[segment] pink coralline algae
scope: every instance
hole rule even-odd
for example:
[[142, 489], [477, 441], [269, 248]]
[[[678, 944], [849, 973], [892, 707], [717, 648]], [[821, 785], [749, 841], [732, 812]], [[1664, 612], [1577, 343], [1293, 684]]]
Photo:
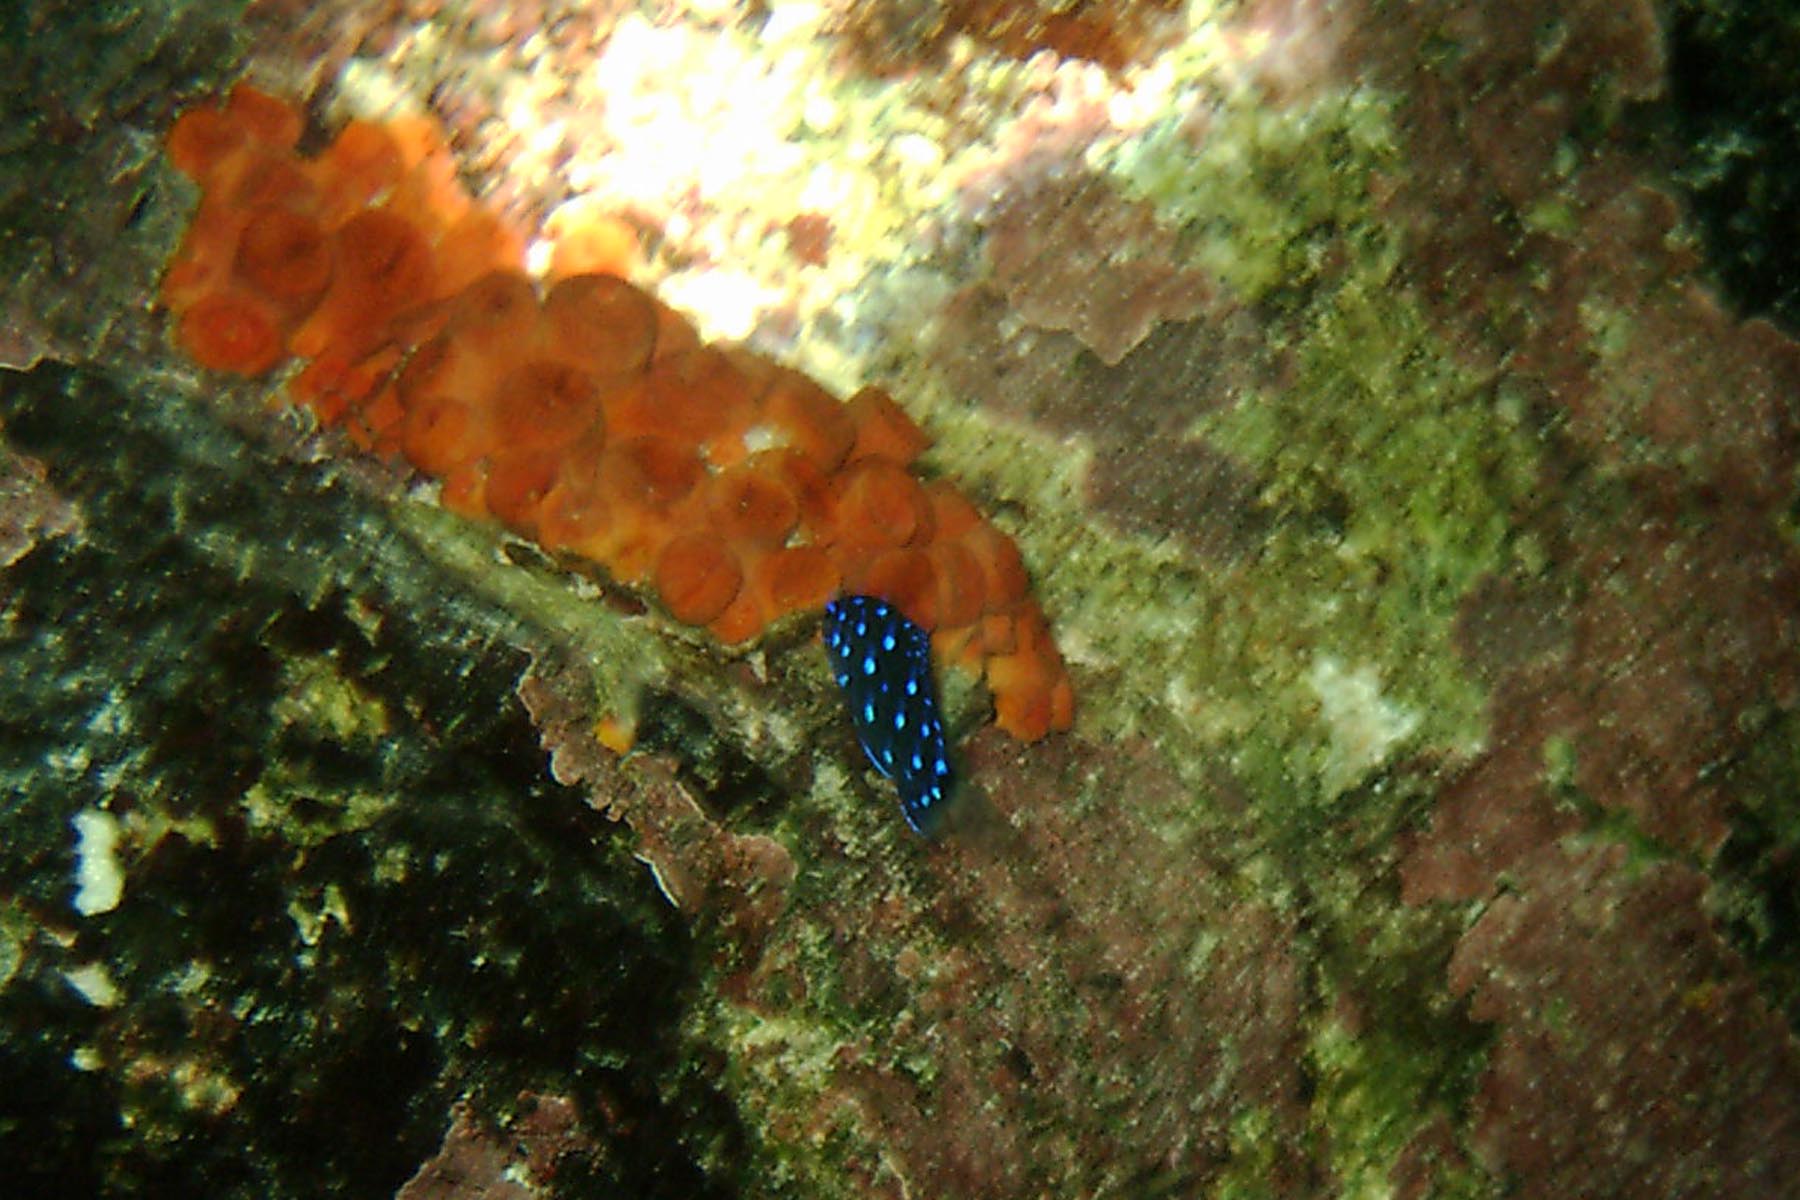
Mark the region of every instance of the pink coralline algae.
[[1208, 309], [1217, 286], [1203, 270], [1179, 265], [1178, 230], [1161, 222], [1152, 203], [1121, 195], [1117, 183], [1083, 162], [1089, 148], [1104, 139], [1140, 133], [1152, 110], [1130, 107], [1105, 73], [1081, 63], [1039, 68], [1042, 90], [956, 173], [960, 210], [981, 232], [988, 275], [981, 286], [1003, 295], [1016, 316], [1038, 329], [1070, 332], [1107, 365], [1116, 365], [1160, 324], [1191, 318]]
[[42, 464], [11, 449], [0, 430], [0, 570], [10, 566], [42, 542], [76, 532], [82, 527], [78, 510], [50, 486]]
[[[1552, 612], [1558, 628], [1539, 652], [1496, 657], [1495, 732], [1484, 755], [1445, 789], [1428, 829], [1402, 866], [1409, 898], [1477, 896], [1517, 857], [1582, 824], [1545, 779], [1545, 755], [1556, 744], [1567, 748], [1573, 785], [1601, 808], [1629, 814], [1636, 828], [1672, 846], [1710, 857], [1728, 832], [1733, 800], [1714, 768], [1739, 751], [1754, 728], [1739, 718], [1763, 705], [1790, 709], [1800, 698], [1800, 620], [1789, 599], [1800, 585], [1800, 560], [1775, 527], [1795, 470], [1800, 348], [1765, 322], [1733, 319], [1694, 276], [1699, 262], [1674, 233], [1679, 213], [1671, 197], [1650, 188], [1624, 146], [1602, 145], [1565, 181], [1521, 169], [1539, 140], [1575, 120], [1553, 90], [1522, 125], [1492, 112], [1514, 89], [1476, 101], [1428, 93], [1414, 102], [1435, 118], [1412, 126], [1423, 153], [1463, 161], [1451, 131], [1459, 116], [1490, 132], [1477, 145], [1477, 162], [1493, 174], [1449, 173], [1475, 199], [1495, 187], [1512, 203], [1559, 208], [1575, 225], [1565, 232], [1521, 234], [1531, 252], [1555, 264], [1526, 295], [1519, 273], [1498, 269], [1459, 273], [1482, 281], [1471, 295], [1443, 294], [1431, 310], [1471, 353], [1507, 365], [1509, 384], [1560, 420], [1575, 453], [1587, 454], [1610, 482], [1611, 512], [1539, 511], [1526, 521], [1582, 583], [1572, 601], [1534, 600], [1516, 584], [1471, 594], [1464, 608], [1467, 637], [1499, 646], [1492, 633], [1535, 609]], [[1579, 93], [1578, 64], [1620, 73], [1639, 94], [1655, 90], [1661, 53], [1643, 12], [1593, 11], [1569, 25], [1560, 86]], [[1393, 200], [1399, 219], [1417, 225], [1430, 265], [1439, 251], [1498, 265], [1506, 254], [1490, 232], [1453, 249], [1441, 243], [1465, 206], [1453, 203], [1448, 226], [1422, 208], [1435, 197], [1399, 192]], [[1524, 73], [1528, 68], [1495, 37], [1489, 73]]]
[[1125, 200], [1103, 181], [1079, 178], [1047, 180], [1043, 186], [1005, 195], [985, 222], [993, 284], [1004, 291], [1017, 313], [1038, 328], [1070, 331], [1107, 365], [1116, 365], [1160, 323], [1193, 317], [1206, 309], [1214, 288], [1203, 271], [1173, 266], [1176, 231], [1159, 225], [1149, 202]]
[[[1427, 76], [1410, 96], [1409, 149], [1419, 180], [1392, 192], [1391, 211], [1415, 236], [1413, 271], [1431, 314], [1471, 362], [1496, 373], [1560, 432], [1559, 469], [1592, 471], [1598, 483], [1582, 505], [1548, 497], [1519, 526], [1539, 541], [1556, 571], [1489, 582], [1465, 598], [1459, 634], [1466, 660], [1492, 682], [1490, 736], [1472, 763], [1448, 775], [1399, 862], [1403, 897], [1412, 904], [1485, 899], [1488, 907], [1457, 944], [1447, 979], [1496, 1039], [1474, 1101], [1470, 1139], [1482, 1163], [1529, 1195], [1767, 1195], [1782, 1191], [1800, 1168], [1800, 1067], [1792, 1035], [1711, 913], [1721, 847], [1739, 826], [1744, 787], [1723, 768], [1749, 752], [1770, 718], [1800, 702], [1800, 557], [1780, 530], [1796, 471], [1800, 349], [1765, 321], [1741, 322], [1720, 307], [1679, 231], [1680, 209], [1614, 134], [1586, 144], [1566, 175], [1549, 170], [1553, 154], [1577, 139], [1583, 99], [1603, 88], [1642, 99], [1660, 90], [1662, 51], [1650, 6], [1540, 5], [1511, 19], [1555, 21], [1560, 35], [1549, 53], [1509, 37], [1473, 7], [1447, 18], [1469, 61], [1453, 80]], [[1360, 34], [1371, 41], [1430, 36], [1405, 22]], [[1637, 861], [1595, 828], [1623, 831], [1650, 861]], [[1523, 218], [1502, 234], [1495, 212]]]
[[1473, 1141], [1493, 1171], [1516, 1178], [1523, 1197], [1626, 1195], [1779, 1195], [1800, 1172], [1800, 1062], [1787, 1029], [1748, 982], [1741, 959], [1722, 943], [1701, 909], [1707, 880], [1689, 868], [1664, 863], [1631, 876], [1623, 847], [1543, 854], [1518, 873], [1515, 893], [1496, 899], [1465, 936], [1450, 965], [1450, 986], [1469, 995], [1474, 1017], [1498, 1023], [1498, 1045], [1475, 1098]]

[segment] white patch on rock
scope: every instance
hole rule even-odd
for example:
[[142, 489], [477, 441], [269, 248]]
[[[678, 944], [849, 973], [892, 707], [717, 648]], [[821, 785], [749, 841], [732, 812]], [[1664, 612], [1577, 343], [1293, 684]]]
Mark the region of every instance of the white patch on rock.
[[1367, 664], [1350, 669], [1333, 655], [1316, 657], [1307, 679], [1318, 700], [1330, 737], [1330, 752], [1324, 771], [1327, 787], [1334, 795], [1350, 788], [1386, 759], [1391, 750], [1417, 730], [1421, 715], [1381, 696], [1379, 673]]
[[110, 911], [117, 907], [122, 897], [124, 883], [123, 874], [116, 857], [121, 827], [117, 818], [106, 812], [90, 809], [77, 813], [70, 822], [78, 837], [75, 851], [77, 862], [76, 875], [77, 891], [72, 903], [77, 912], [85, 917]]
[[96, 1007], [107, 1008], [117, 1005], [122, 997], [105, 964], [95, 962], [65, 970], [64, 976], [72, 987], [90, 1004]]

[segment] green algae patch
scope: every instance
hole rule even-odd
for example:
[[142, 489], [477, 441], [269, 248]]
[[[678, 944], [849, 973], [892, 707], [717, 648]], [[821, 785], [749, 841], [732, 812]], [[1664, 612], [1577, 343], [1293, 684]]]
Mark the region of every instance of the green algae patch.
[[[804, 1130], [790, 1127], [783, 1114], [806, 1114], [824, 1106], [820, 1100], [838, 1091], [836, 1060], [844, 1048], [841, 1032], [818, 1020], [778, 1018], [723, 1007], [720, 1017], [696, 1034], [701, 1044], [729, 1049], [728, 1083], [741, 1108], [764, 1121], [756, 1152], [760, 1175], [752, 1194], [774, 1196], [797, 1194], [825, 1197], [858, 1195], [841, 1166], [862, 1147], [880, 1143], [880, 1131], [863, 1128], [853, 1105], [847, 1102], [834, 1108], [829, 1125]], [[757, 1131], [760, 1122], [752, 1120], [749, 1128]]]
[[665, 617], [643, 593], [590, 575], [591, 564], [555, 559], [491, 526], [468, 520], [425, 499], [409, 498], [393, 505], [393, 520], [421, 554], [458, 582], [461, 592], [492, 606], [493, 618], [513, 628], [519, 641], [550, 646], [555, 656], [577, 664], [594, 689], [594, 719], [633, 733], [637, 747], [670, 752], [704, 796], [719, 798], [739, 789], [753, 801], [776, 792], [769, 773], [793, 774], [811, 739], [811, 727], [792, 711], [791, 697], [830, 679], [813, 647], [810, 615], [790, 615], [745, 647], [724, 647], [707, 632]]
[[[1433, 1086], [1442, 1069], [1437, 1046], [1414, 1043], [1403, 1035], [1354, 1032], [1335, 1021], [1326, 1021], [1314, 1034], [1308, 1049], [1319, 1089], [1313, 1106], [1329, 1148], [1338, 1196], [1374, 1199], [1394, 1195], [1393, 1175], [1401, 1157], [1433, 1119], [1448, 1121], [1455, 1112], [1429, 1102]], [[1431, 1195], [1453, 1200], [1479, 1200], [1504, 1194], [1498, 1183], [1464, 1162], [1439, 1162], [1430, 1176]]]
[[566, 647], [593, 674], [598, 702], [597, 716], [608, 715], [628, 726], [635, 725], [644, 690], [667, 679], [672, 668], [666, 649], [643, 628], [643, 622], [630, 620], [601, 602], [595, 585], [549, 568], [534, 550], [532, 563], [506, 562], [506, 548], [514, 544], [502, 532], [467, 520], [430, 502], [410, 501], [395, 506], [394, 519], [422, 553], [461, 581], [471, 593], [482, 596], [523, 626], [537, 630]]
[[[1459, 605], [1477, 579], [1516, 566], [1508, 527], [1527, 500], [1537, 471], [1536, 446], [1527, 428], [1491, 391], [1442, 360], [1411, 304], [1386, 292], [1385, 278], [1337, 288], [1293, 350], [1297, 369], [1293, 384], [1279, 392], [1251, 396], [1198, 422], [1201, 433], [1225, 452], [1252, 465], [1263, 481], [1263, 500], [1280, 515], [1248, 581], [1316, 652], [1376, 666], [1389, 699], [1414, 714], [1417, 743], [1465, 755], [1483, 739], [1485, 695], [1461, 668], [1451, 637]], [[1338, 771], [1335, 786], [1355, 782], [1350, 772]]]
[[[1245, 396], [1236, 405], [1198, 421], [1199, 431], [1225, 452], [1250, 464], [1263, 479], [1263, 500], [1282, 516], [1256, 569], [1270, 602], [1289, 611], [1314, 645], [1377, 663], [1396, 700], [1418, 715], [1418, 742], [1466, 753], [1482, 740], [1484, 695], [1460, 669], [1450, 636], [1459, 603], [1475, 580], [1513, 565], [1508, 532], [1514, 515], [1527, 500], [1538, 470], [1535, 440], [1516, 407], [1450, 361], [1391, 272], [1399, 253], [1372, 211], [1339, 186], [1339, 207], [1330, 216], [1353, 255], [1347, 275], [1327, 281], [1286, 333], [1294, 367], [1290, 383], [1279, 391]], [[1373, 161], [1337, 172], [1365, 186]], [[1384, 146], [1384, 139], [1367, 135], [1342, 138], [1351, 145]], [[1344, 110], [1369, 120], [1366, 105]]]
[[[1122, 144], [1105, 166], [1126, 193], [1152, 201], [1164, 221], [1180, 228], [1189, 242], [1191, 262], [1206, 269], [1249, 302], [1280, 294], [1304, 295], [1303, 288], [1330, 272], [1333, 252], [1345, 231], [1369, 217], [1368, 183], [1373, 169], [1397, 166], [1390, 101], [1377, 92], [1361, 89], [1328, 94], [1301, 107], [1270, 108], [1242, 93], [1217, 98], [1207, 117], [1198, 123], [1181, 111], [1153, 126], [1141, 138]], [[1378, 236], [1372, 225], [1362, 232]]]
[[1267, 110], [1246, 95], [1219, 96], [1202, 127], [1174, 118], [1112, 148], [1101, 164], [1124, 195], [1153, 201], [1162, 219], [1180, 228], [1185, 264], [1205, 266], [1266, 331], [1259, 349], [1280, 385], [1246, 388], [1194, 415], [1186, 434], [1252, 472], [1263, 531], [1253, 551], [1225, 561], [1202, 561], [1176, 541], [1106, 529], [1086, 511], [1087, 448], [1080, 442], [1004, 426], [935, 385], [918, 395], [940, 440], [927, 460], [961, 480], [1020, 544], [1063, 650], [1078, 669], [1078, 729], [1098, 738], [1142, 733], [1190, 748], [1174, 764], [1201, 787], [1206, 760], [1224, 759], [1266, 805], [1271, 825], [1317, 827], [1361, 783], [1404, 754], [1426, 753], [1461, 762], [1484, 743], [1486, 694], [1462, 663], [1451, 636], [1459, 608], [1473, 584], [1491, 574], [1538, 568], [1535, 548], [1511, 529], [1539, 474], [1538, 435], [1517, 396], [1455, 362], [1395, 273], [1404, 248], [1374, 199], [1378, 174], [1397, 168], [1390, 100], [1368, 89], [1324, 95], [1302, 106]]
[[345, 773], [339, 765], [346, 760], [379, 758], [382, 741], [396, 732], [394, 719], [383, 699], [343, 669], [336, 657], [302, 652], [284, 660], [268, 707], [273, 735], [287, 752], [270, 757], [265, 772], [242, 792], [241, 809], [251, 828], [277, 832], [298, 846], [314, 845], [346, 831], [365, 830], [396, 804], [398, 798], [384, 789], [370, 787], [363, 773]]
[[1210, 1193], [1214, 1200], [1275, 1200], [1281, 1194], [1277, 1184], [1279, 1162], [1283, 1152], [1280, 1142], [1284, 1135], [1277, 1120], [1268, 1110], [1253, 1106], [1239, 1110], [1231, 1119], [1229, 1136], [1230, 1154], [1228, 1162]]
[[282, 694], [270, 709], [275, 721], [285, 726], [309, 725], [342, 742], [368, 744], [391, 732], [392, 718], [378, 697], [337, 670], [330, 657], [318, 655], [297, 655], [284, 664]]
[[[1308, 881], [1317, 937], [1311, 957], [1320, 970], [1320, 994], [1307, 1036], [1308, 1063], [1316, 1088], [1311, 1100], [1312, 1124], [1321, 1137], [1343, 1196], [1388, 1196], [1399, 1164], [1450, 1131], [1472, 1102], [1481, 1074], [1489, 1065], [1492, 1029], [1469, 1018], [1464, 1001], [1443, 987], [1446, 965], [1464, 928], [1464, 915], [1451, 908], [1410, 908], [1401, 903], [1391, 886], [1368, 883], [1364, 862], [1380, 859], [1380, 847], [1392, 841], [1393, 829], [1371, 824], [1360, 829], [1335, 866]], [[1432, 1166], [1433, 1194], [1464, 1198], [1498, 1195], [1500, 1189], [1460, 1153], [1452, 1153]]]
[[[1413, 744], [1465, 754], [1482, 741], [1484, 694], [1460, 669], [1450, 636], [1458, 605], [1476, 579], [1515, 565], [1508, 532], [1538, 473], [1537, 447], [1519, 406], [1452, 360], [1394, 274], [1403, 248], [1374, 205], [1375, 174], [1396, 167], [1389, 105], [1375, 92], [1357, 91], [1325, 97], [1298, 111], [1269, 112], [1245, 103], [1227, 104], [1190, 155], [1183, 130], [1158, 130], [1118, 165], [1130, 188], [1150, 198], [1196, 241], [1195, 256], [1248, 302], [1272, 305], [1268, 336], [1285, 368], [1281, 387], [1254, 391], [1196, 420], [1192, 432], [1257, 473], [1261, 501], [1276, 517], [1262, 552], [1237, 581], [1259, 595], [1257, 624], [1268, 630], [1275, 615], [1290, 646], [1311, 648], [1300, 661], [1327, 720], [1334, 706], [1319, 683], [1322, 662], [1340, 660], [1372, 672]], [[1356, 781], [1356, 755], [1341, 751], [1324, 759], [1327, 790], [1337, 792]]]

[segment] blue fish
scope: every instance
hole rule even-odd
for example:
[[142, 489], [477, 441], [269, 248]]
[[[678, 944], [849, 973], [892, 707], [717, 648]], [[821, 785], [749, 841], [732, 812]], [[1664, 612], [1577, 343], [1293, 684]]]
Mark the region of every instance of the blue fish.
[[932, 809], [941, 803], [953, 781], [931, 670], [929, 635], [887, 602], [861, 594], [837, 597], [827, 605], [822, 635], [836, 681], [844, 695], [858, 739], [874, 768], [896, 783], [905, 819], [916, 832], [927, 833]]

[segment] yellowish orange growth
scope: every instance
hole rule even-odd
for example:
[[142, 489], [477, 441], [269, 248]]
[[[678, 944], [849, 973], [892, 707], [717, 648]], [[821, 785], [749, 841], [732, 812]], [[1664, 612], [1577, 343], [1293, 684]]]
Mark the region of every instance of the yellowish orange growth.
[[665, 434], [700, 448], [719, 437], [734, 436], [751, 424], [756, 410], [751, 380], [734, 365], [732, 359], [714, 347], [702, 346], [655, 359], [648, 370], [649, 404]]
[[767, 626], [768, 620], [756, 598], [746, 591], [739, 594], [719, 617], [710, 622], [707, 627], [713, 635], [728, 644], [739, 644], [760, 634]]
[[374, 209], [356, 214], [336, 230], [333, 240], [334, 277], [321, 302], [290, 339], [290, 348], [298, 357], [316, 357], [333, 348], [349, 348], [350, 357], [360, 357], [386, 340], [387, 326], [402, 310], [432, 295], [436, 271], [429, 245], [415, 228], [386, 210]]
[[824, 471], [834, 471], [844, 460], [855, 440], [855, 426], [841, 405], [820, 386], [797, 372], [780, 367], [774, 374], [762, 399], [762, 421], [782, 433], [787, 445], [803, 454], [816, 467]]
[[454, 295], [447, 303], [447, 321], [445, 327], [458, 346], [488, 357], [510, 357], [534, 335], [543, 316], [531, 279], [519, 270], [496, 269], [485, 274]]
[[772, 620], [792, 612], [821, 608], [841, 587], [842, 579], [838, 569], [824, 550], [815, 545], [804, 544], [784, 547], [754, 557], [749, 571], [751, 588], [765, 614]]
[[552, 280], [581, 275], [606, 275], [627, 278], [639, 267], [639, 249], [637, 233], [629, 223], [589, 198], [578, 198], [559, 206], [546, 220], [543, 233], [553, 245], [548, 276]]
[[939, 479], [926, 483], [926, 492], [932, 508], [937, 538], [948, 541], [960, 539], [970, 530], [984, 522], [972, 503], [945, 480]]
[[1029, 577], [1015, 544], [991, 525], [984, 522], [964, 532], [961, 540], [973, 553], [983, 572], [984, 582], [985, 611], [998, 612], [1011, 608], [1027, 598], [1029, 587]]
[[437, 294], [452, 295], [492, 271], [515, 269], [523, 260], [525, 243], [518, 231], [498, 217], [483, 210], [473, 209], [449, 226], [437, 244]]
[[1015, 618], [1010, 613], [987, 614], [979, 621], [979, 639], [984, 650], [990, 655], [1012, 654], [1017, 646]]
[[604, 275], [586, 275], [562, 279], [552, 286], [545, 298], [543, 332], [545, 353], [572, 365], [601, 374], [624, 374], [642, 371], [650, 361], [653, 348], [658, 344], [661, 315], [652, 297], [624, 280]]
[[609, 510], [601, 494], [598, 475], [602, 452], [598, 440], [586, 447], [578, 443], [564, 459], [557, 483], [546, 497], [538, 516], [538, 535], [541, 543], [552, 550], [578, 550], [582, 545], [600, 545], [609, 527]]
[[636, 730], [635, 725], [611, 714], [603, 717], [594, 726], [595, 739], [603, 746], [617, 755], [625, 755], [635, 746]]
[[530, 536], [535, 532], [537, 514], [543, 502], [558, 480], [559, 457], [551, 450], [509, 449], [488, 456], [485, 501], [489, 512], [514, 531]]
[[855, 425], [855, 439], [849, 455], [853, 460], [873, 456], [882, 457], [901, 465], [909, 465], [930, 445], [930, 439], [893, 401], [885, 390], [877, 387], [865, 387], [850, 397], [843, 406]]
[[858, 575], [852, 576], [857, 592], [886, 600], [900, 609], [917, 625], [929, 632], [939, 627], [940, 607], [937, 573], [930, 556], [923, 551], [912, 549], [887, 550], [876, 558]]
[[657, 321], [653, 356], [659, 358], [694, 348], [702, 344], [698, 332], [688, 319], [660, 301], [653, 301], [656, 307]]
[[601, 396], [591, 375], [562, 364], [544, 361], [528, 361], [515, 368], [500, 381], [497, 393], [488, 406], [493, 415], [489, 426], [498, 444], [514, 449], [551, 450], [567, 445], [601, 421]]
[[940, 538], [929, 546], [926, 552], [932, 564], [938, 585], [936, 603], [941, 623], [953, 627], [970, 626], [980, 617], [984, 600], [984, 576], [979, 562], [968, 547], [956, 541], [947, 541]]
[[453, 395], [431, 394], [408, 406], [400, 424], [400, 446], [402, 454], [416, 468], [427, 475], [443, 477], [456, 467], [475, 461], [482, 453], [487, 440], [474, 410], [467, 402]]
[[852, 464], [839, 478], [835, 519], [837, 540], [847, 546], [868, 548], [915, 545], [928, 540], [934, 527], [932, 508], [921, 484], [901, 466], [881, 458], [868, 458]]
[[983, 670], [982, 646], [977, 627], [972, 625], [942, 627], [932, 634], [933, 653], [940, 661], [950, 663], [979, 677]]
[[254, 151], [242, 156], [221, 173], [217, 194], [243, 212], [263, 206], [281, 206], [299, 211], [315, 205], [319, 190], [312, 176], [290, 158]]
[[328, 224], [336, 225], [376, 203], [400, 181], [404, 168], [400, 148], [386, 128], [373, 122], [354, 120], [347, 124], [314, 164], [322, 189], [321, 205], [323, 218]]
[[776, 547], [784, 544], [799, 522], [799, 503], [786, 483], [777, 475], [767, 474], [748, 463], [718, 472], [712, 479], [708, 494], [709, 512], [713, 523], [730, 541], [760, 547]]
[[247, 139], [247, 133], [242, 124], [220, 106], [205, 106], [191, 109], [182, 114], [171, 127], [166, 146], [172, 165], [192, 179], [204, 182], [214, 174], [222, 162], [239, 151]]
[[[303, 122], [297, 109], [251, 88], [238, 88], [227, 101], [186, 112], [169, 132], [170, 158], [203, 187], [201, 206], [160, 287], [183, 348], [203, 366], [253, 376], [299, 358], [287, 393], [363, 450], [398, 457], [439, 482], [443, 506], [475, 519], [494, 519], [552, 549], [589, 559], [626, 584], [651, 584], [668, 614], [736, 644], [847, 589], [884, 597], [929, 632], [941, 659], [988, 678], [1000, 726], [1027, 740], [1072, 723], [1074, 694], [1016, 547], [945, 480], [922, 483], [910, 469], [930, 440], [882, 389], [865, 388], [843, 403], [808, 377], [741, 348], [705, 345], [688, 320], [624, 278], [636, 257], [635, 233], [615, 218], [580, 203], [561, 209], [549, 228], [555, 247], [547, 292], [524, 272], [524, 237], [462, 190], [441, 132], [429, 121], [351, 122], [315, 157], [296, 154]], [[602, 722], [596, 735], [621, 753], [634, 741], [628, 724]]]
[[186, 311], [179, 326], [182, 345], [202, 367], [250, 376], [259, 375], [273, 368], [282, 358], [281, 340], [275, 315], [264, 302], [249, 294], [222, 291], [209, 294]]
[[276, 207], [264, 207], [253, 212], [239, 235], [233, 270], [243, 281], [266, 296], [290, 308], [304, 309], [317, 299], [329, 283], [333, 272], [333, 256], [330, 242], [318, 223], [294, 211]]
[[291, 150], [300, 138], [304, 124], [299, 113], [289, 103], [247, 84], [239, 84], [229, 95], [225, 104], [225, 111], [237, 127], [248, 136], [272, 149], [283, 151]]
[[725, 539], [712, 532], [695, 532], [677, 535], [665, 545], [658, 559], [655, 575], [656, 588], [670, 614], [687, 624], [703, 625], [716, 620], [739, 594], [743, 580], [742, 570]]

